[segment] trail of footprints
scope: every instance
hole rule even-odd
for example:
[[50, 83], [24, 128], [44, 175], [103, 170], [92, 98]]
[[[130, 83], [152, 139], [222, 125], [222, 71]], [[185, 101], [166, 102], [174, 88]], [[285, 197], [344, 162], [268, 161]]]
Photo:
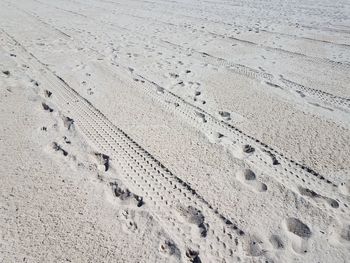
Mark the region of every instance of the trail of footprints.
[[[159, 215], [165, 211], [160, 206], [165, 205], [175, 209], [184, 220], [184, 222], [179, 222], [176, 216], [172, 215], [172, 211], [167, 212], [170, 213], [162, 220], [169, 220], [172, 224], [174, 232], [182, 234], [182, 238], [186, 239], [186, 233], [182, 230], [184, 224], [189, 224], [197, 227], [199, 236], [204, 237], [206, 236], [208, 225], [204, 224], [204, 217], [199, 209], [194, 207], [200, 204], [192, 201], [193, 190], [190, 191], [183, 187], [190, 187], [183, 182], [174, 182], [163, 174], [164, 179], [159, 178], [160, 168], [156, 169], [145, 157], [139, 159], [135, 157], [136, 152], [133, 148], [131, 154], [122, 146], [128, 143], [124, 140], [119, 142], [120, 146], [125, 152], [110, 155], [115, 159], [120, 158], [124, 159], [124, 162], [119, 162], [120, 167], [132, 183], [140, 188], [148, 200], [152, 201]], [[140, 197], [130, 193], [128, 190], [123, 190], [113, 183], [112, 188], [118, 198], [135, 200], [140, 207], [143, 201]], [[192, 257], [197, 258], [199, 252], [194, 252], [200, 249], [204, 252], [203, 248], [195, 244], [198, 243], [205, 247], [207, 245], [204, 241], [198, 240], [194, 245], [192, 240], [187, 240], [187, 245], [192, 249], [187, 254]], [[82, 129], [91, 137], [100, 136], [97, 131], [93, 128], [89, 130], [87, 126]], [[146, 177], [140, 173], [141, 169], [147, 172], [150, 177]], [[95, 122], [90, 124], [90, 128], [99, 124]], [[174, 189], [171, 191], [166, 187], [166, 183]], [[212, 224], [216, 226], [221, 224], [216, 221]], [[213, 235], [220, 230], [211, 230]], [[164, 198], [171, 193], [171, 199]], [[210, 248], [215, 251], [217, 244]], [[173, 193], [176, 188], [179, 194]], [[95, 137], [95, 143], [100, 143], [96, 138]], [[135, 223], [129, 226], [135, 228]], [[129, 158], [122, 156], [126, 153]], [[205, 217], [210, 219], [210, 214]], [[105, 145], [99, 145], [104, 149]], [[158, 162], [156, 165], [162, 167]], [[232, 249], [229, 255], [233, 254]], [[215, 240], [219, 240], [218, 236]], [[85, 112], [84, 115], [89, 113]], [[105, 132], [104, 137], [107, 135]], [[111, 151], [106, 149], [107, 152]], [[158, 172], [153, 172], [155, 170]]]
[[[328, 198], [333, 201], [329, 203], [332, 208], [341, 208], [339, 213], [348, 216], [348, 197], [340, 192], [337, 185], [311, 169], [310, 168], [296, 162], [273, 149], [267, 145], [241, 131], [225, 121], [225, 118], [219, 120], [209, 113], [194, 105], [192, 105], [176, 95], [164, 89], [155, 88], [153, 83], [149, 83], [146, 79], [137, 74], [137, 78], [145, 80], [142, 84], [136, 83], [133, 85], [142, 89], [149, 95], [158, 101], [170, 110], [179, 113], [193, 125], [207, 135], [209, 140], [222, 144], [230, 149], [233, 155], [238, 158], [242, 159], [253, 166], [257, 166], [266, 170], [279, 181], [283, 184], [287, 181], [296, 187], [301, 186], [308, 189], [313, 187], [310, 182], [311, 180], [316, 183], [317, 189], [309, 189], [315, 192], [319, 191], [324, 193], [329, 196], [334, 195], [335, 198]], [[336, 202], [340, 206], [334, 205]]]
[[[330, 105], [339, 109], [347, 111], [350, 107], [350, 98], [341, 97], [319, 90], [313, 88], [309, 88], [302, 85], [286, 79], [282, 76], [276, 78], [270, 74], [241, 65], [226, 61], [225, 59], [217, 58], [206, 53], [195, 51], [197, 50], [190, 50], [190, 55], [194, 58], [200, 61], [204, 61], [212, 65], [224, 67], [238, 74], [240, 74], [263, 83], [269, 86], [283, 90], [287, 90], [292, 91], [293, 94], [299, 94], [301, 98], [311, 98], [320, 100], [327, 105]], [[193, 101], [197, 103], [206, 104], [205, 100], [200, 99], [200, 91], [195, 90], [193, 97]], [[160, 41], [160, 43], [165, 43], [183, 52], [184, 48], [167, 41]], [[180, 81], [176, 84], [181, 86], [181, 87], [194, 85], [190, 82]], [[333, 109], [329, 107], [310, 102], [307, 102], [312, 105], [324, 108], [333, 111]], [[170, 77], [176, 79], [178, 78], [178, 74], [174, 73], [170, 73]]]
[[[107, 178], [107, 181], [113, 195], [115, 197], [120, 208], [118, 217], [123, 225], [124, 231], [132, 231], [130, 232], [142, 231], [149, 219], [153, 217], [145, 210], [138, 210], [138, 208], [142, 208], [145, 203], [142, 196], [132, 193], [119, 179], [111, 179]], [[64, 156], [68, 161], [72, 161], [75, 165], [79, 166], [83, 165], [77, 160], [77, 156], [69, 151], [66, 144], [71, 144], [71, 142], [67, 136], [71, 136], [74, 137], [74, 121], [73, 119], [62, 114], [53, 106], [50, 111], [44, 110], [49, 113], [53, 114], [52, 116], [55, 123], [52, 127], [56, 129], [59, 136], [49, 147], [51, 149], [59, 155]], [[102, 175], [110, 169], [110, 159], [108, 155], [101, 153], [93, 153], [94, 159], [93, 163], [96, 163], [96, 168], [91, 167], [89, 168], [94, 170], [97, 168], [100, 172], [98, 172], [98, 177], [104, 184], [106, 178], [101, 177], [101, 171], [102, 171]], [[181, 253], [176, 244], [169, 238], [165, 238], [163, 244], [160, 245], [161, 252], [169, 256], [175, 256], [180, 258]], [[45, 96], [49, 91], [51, 97], [52, 93], [51, 91], [45, 90]], [[45, 126], [45, 129], [40, 129], [43, 131], [47, 131], [48, 127]], [[59, 123], [61, 123], [62, 129], [58, 129]], [[84, 165], [88, 165], [90, 163], [85, 161]], [[62, 139], [62, 133], [66, 135]]]
[[[80, 159], [82, 153], [78, 154], [70, 152], [68, 145], [72, 143], [69, 137], [74, 137], [76, 136], [75, 132], [74, 121], [73, 119], [64, 115], [54, 106], [47, 106], [52, 103], [48, 99], [54, 94], [48, 90], [43, 90], [42, 100], [41, 105], [42, 109], [51, 115], [53, 123], [42, 127], [39, 131], [43, 132], [54, 131], [51, 135], [57, 138], [47, 147], [49, 151], [64, 157], [67, 161], [72, 163], [77, 166], [87, 166], [88, 169], [93, 170], [97, 169], [103, 173], [108, 171], [110, 167], [110, 158], [108, 155], [101, 153], [91, 153], [94, 157], [93, 163], [96, 163], [96, 168], [91, 167], [90, 160], [82, 160], [86, 158], [85, 156]], [[134, 232], [139, 230], [140, 227], [144, 228], [148, 220], [152, 219], [152, 216], [145, 210], [137, 210], [145, 205], [143, 197], [133, 193], [120, 180], [107, 178], [108, 184], [112, 192], [121, 208], [119, 211], [119, 218], [124, 224], [123, 226], [125, 230]], [[160, 252], [168, 256], [172, 256], [180, 259], [181, 255], [181, 252], [174, 241], [170, 237], [166, 236], [160, 246]], [[198, 252], [188, 249], [185, 253], [186, 256], [194, 262], [200, 262]], [[99, 171], [98, 176], [103, 183], [105, 178], [100, 177], [101, 173]], [[188, 217], [187, 212], [182, 215]], [[40, 93], [36, 90], [35, 92], [40, 95]]]
[[[126, 209], [120, 210], [120, 216], [125, 222], [126, 229], [135, 232], [138, 228], [138, 224], [135, 220], [135, 210], [130, 209], [130, 207], [142, 207], [145, 203], [143, 197], [140, 196], [133, 193], [119, 181], [113, 179], [109, 184], [114, 195], [120, 202], [121, 206], [126, 206]], [[181, 232], [185, 236], [185, 232], [192, 231], [194, 226], [197, 235], [204, 238], [207, 237], [209, 229], [209, 224], [205, 221], [206, 219], [201, 210], [191, 205], [187, 206], [183, 205], [183, 200], [175, 205], [174, 210], [175, 213], [179, 219], [178, 225], [183, 225], [188, 224], [193, 226], [184, 231], [177, 226], [176, 231]], [[107, 154], [95, 153], [98, 165], [103, 167], [102, 171], [108, 171], [110, 158]], [[166, 240], [164, 244], [161, 245], [161, 250], [166, 252], [168, 254], [178, 254], [180, 253], [175, 243]], [[199, 252], [192, 249], [188, 249], [185, 254], [188, 259], [192, 262], [201, 262], [199, 256]], [[72, 130], [74, 120], [69, 117], [61, 115], [60, 118], [66, 130], [68, 131]], [[52, 144], [52, 149], [66, 157], [68, 153], [63, 146], [55, 141]], [[41, 102], [44, 110], [50, 113], [54, 112], [53, 107], [49, 107], [45, 102]], [[174, 189], [178, 188], [181, 193], [181, 185], [174, 184]], [[176, 223], [176, 219], [169, 219], [174, 226]], [[48, 94], [52, 95], [52, 91], [45, 90], [45, 95]], [[68, 138], [64, 135], [64, 141], [69, 144]], [[244, 235], [243, 231], [239, 229], [239, 235]], [[236, 237], [235, 244], [238, 245], [238, 240]], [[153, 187], [155, 184], [149, 184], [149, 187]], [[214, 248], [211, 243], [210, 246], [212, 251]], [[154, 200], [154, 197], [150, 196], [150, 200]], [[138, 183], [135, 179], [133, 183]], [[149, 183], [146, 179], [144, 183]], [[146, 196], [148, 196], [149, 192], [146, 192]], [[237, 230], [238, 228], [234, 226], [233, 228]], [[210, 233], [215, 233], [212, 229]], [[215, 238], [219, 241], [219, 236]], [[157, 202], [153, 201], [156, 206]], [[154, 187], [152, 191], [156, 191]], [[160, 195], [158, 191], [156, 195]], [[176, 198], [175, 194], [172, 198]], [[164, 198], [160, 197], [162, 201]], [[231, 240], [233, 238], [229, 235]]]
[[[302, 91], [309, 96], [338, 107], [343, 108], [347, 110], [350, 108], [350, 98], [344, 98], [315, 89], [306, 87], [302, 85], [298, 84], [291, 84], [294, 83], [281, 77], [277, 79], [272, 75], [268, 73], [250, 68], [249, 67], [225, 60], [225, 59], [216, 57], [206, 53], [191, 49], [190, 52], [191, 56], [200, 60], [203, 60], [213, 65], [222, 66], [227, 68], [237, 73], [259, 81], [262, 81], [268, 84], [271, 83], [277, 86], [283, 86], [293, 90]], [[166, 44], [165, 48], [172, 47], [180, 50], [185, 52], [185, 48], [179, 45], [160, 39], [155, 39], [162, 44]], [[129, 32], [133, 32], [129, 29], [121, 26], [114, 24], [113, 25], [125, 30]], [[146, 36], [141, 32], [134, 32], [143, 36]], [[102, 23], [107, 23], [103, 21], [97, 20]]]
[[[306, 87], [297, 83], [295, 83], [282, 77], [277, 78], [268, 73], [250, 68], [221, 58], [216, 57], [206, 53], [192, 49], [188, 50], [181, 46], [162, 39], [153, 38], [153, 41], [159, 42], [159, 45], [167, 48], [171, 47], [186, 53], [189, 53], [194, 58], [208, 63], [214, 65], [224, 67], [234, 72], [256, 80], [264, 82], [268, 85], [272, 85], [278, 87], [283, 87], [298, 93], [303, 92], [304, 96], [306, 95], [310, 97], [315, 98], [321, 101], [334, 106], [340, 109], [344, 109], [348, 111], [350, 107], [350, 98], [344, 98], [312, 88]], [[79, 13], [74, 12], [75, 15], [83, 16], [103, 24], [117, 27], [120, 29], [146, 37], [148, 36], [139, 31], [135, 32], [127, 28], [111, 23], [102, 20], [98, 20]], [[67, 10], [55, 6], [55, 8], [68, 12]], [[89, 94], [93, 94], [92, 90], [88, 90]]]
[[[346, 98], [338, 96], [319, 90], [312, 88], [306, 87], [302, 85], [286, 79], [282, 75], [278, 78], [268, 73], [250, 68], [246, 66], [235, 63], [209, 54], [192, 49], [190, 53], [192, 57], [200, 61], [204, 61], [210, 64], [215, 66], [224, 67], [233, 72], [264, 83], [276, 87], [287, 88], [287, 90], [291, 90], [297, 92], [304, 92], [304, 97], [307, 96], [317, 99], [321, 101], [334, 106], [338, 108], [344, 109], [348, 111], [350, 108], [350, 98]], [[167, 41], [159, 40], [159, 41], [179, 50], [183, 51], [185, 49], [181, 46]]]

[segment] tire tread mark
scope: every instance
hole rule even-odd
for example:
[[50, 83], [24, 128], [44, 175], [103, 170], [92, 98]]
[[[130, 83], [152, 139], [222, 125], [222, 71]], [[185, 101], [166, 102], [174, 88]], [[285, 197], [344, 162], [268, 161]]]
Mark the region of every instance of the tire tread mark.
[[[62, 78], [53, 72], [33, 54], [27, 50], [14, 38], [2, 30], [4, 34], [8, 37], [9, 42], [14, 43], [20, 54], [16, 59], [24, 61], [29, 64], [32, 72], [40, 72], [43, 79], [53, 90], [52, 97], [57, 105], [67, 114], [74, 116], [77, 127], [88, 140], [99, 149], [104, 151], [112, 157], [110, 160], [125, 172], [128, 180], [141, 184], [140, 178], [144, 178], [142, 183], [146, 190], [139, 189], [146, 197], [148, 192], [154, 192], [153, 196], [149, 195], [149, 200], [153, 201], [157, 210], [161, 209], [156, 205], [161, 205], [173, 208], [182, 200], [182, 203], [202, 209], [211, 230], [211, 239], [201, 239], [197, 241], [202, 249], [206, 247], [214, 254], [227, 259], [232, 259], [234, 253], [241, 249], [247, 241], [249, 237], [238, 225], [236, 221], [226, 216], [211, 204], [186, 182], [174, 174], [168, 169], [151, 154], [134, 141], [130, 136], [110, 122], [99, 110], [95, 108], [91, 102], [81, 96]], [[161, 211], [167, 211], [167, 217], [175, 218], [169, 208]], [[229, 240], [233, 238], [240, 240], [239, 246]], [[173, 198], [168, 197], [170, 192], [176, 195]], [[216, 243], [216, 247], [212, 248], [210, 242]], [[178, 222], [177, 230], [181, 232], [181, 227]], [[192, 241], [187, 239], [187, 245], [191, 245]], [[186, 233], [182, 231], [182, 236], [186, 239]], [[163, 191], [162, 196], [158, 193]], [[162, 187], [167, 190], [161, 190]], [[143, 175], [144, 171], [147, 175]]]

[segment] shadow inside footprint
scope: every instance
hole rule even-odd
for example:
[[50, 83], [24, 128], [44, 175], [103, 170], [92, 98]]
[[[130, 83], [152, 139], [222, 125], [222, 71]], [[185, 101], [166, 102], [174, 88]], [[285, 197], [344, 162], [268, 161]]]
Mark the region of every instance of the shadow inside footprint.
[[269, 240], [272, 245], [275, 249], [282, 249], [284, 248], [284, 244], [280, 237], [276, 235], [272, 235]]
[[100, 153], [95, 153], [95, 155], [97, 158], [98, 163], [104, 167], [105, 172], [108, 171], [109, 167], [109, 163], [110, 157], [108, 155]]
[[191, 249], [187, 249], [186, 254], [187, 258], [189, 258], [189, 261], [195, 263], [200, 263], [202, 262], [200, 258], [199, 257], [199, 252], [195, 251]]
[[58, 143], [54, 142], [53, 142], [52, 146], [55, 151], [61, 151], [64, 156], [67, 156], [68, 154], [68, 152], [61, 147]]
[[181, 253], [179, 249], [175, 243], [174, 242], [174, 241], [168, 239], [168, 240], [163, 241], [160, 245], [160, 251], [165, 254], [172, 256], [174, 256], [178, 258], [181, 258]]
[[302, 238], [306, 238], [304, 239], [310, 238], [312, 233], [311, 232], [310, 228], [305, 224], [303, 222], [296, 218], [288, 218], [286, 221], [286, 223], [288, 231]]
[[343, 240], [348, 241], [350, 241], [350, 225], [347, 225], [343, 227], [341, 231], [340, 236]]
[[52, 92], [48, 90], [45, 90], [45, 97], [49, 98], [50, 96], [51, 98]]
[[67, 117], [63, 117], [63, 122], [65, 127], [69, 130], [72, 128], [74, 124], [74, 120], [71, 118]]
[[290, 233], [289, 236], [291, 240], [292, 248], [295, 252], [300, 254], [304, 254], [308, 252], [308, 240], [312, 235], [312, 233], [309, 227], [304, 223], [300, 220], [292, 217], [287, 219], [286, 222], [287, 231]]
[[219, 115], [225, 120], [227, 120], [225, 121], [231, 120], [231, 116], [229, 112], [223, 111], [219, 111]]
[[7, 76], [11, 75], [10, 74], [10, 71], [6, 70], [2, 71], [3, 74]]
[[255, 151], [254, 147], [253, 147], [250, 145], [244, 145], [242, 149], [243, 152], [246, 153], [253, 153]]
[[244, 172], [244, 176], [245, 180], [252, 181], [252, 180], [256, 180], [256, 176], [254, 172], [248, 169], [247, 168]]
[[45, 103], [43, 101], [42, 106], [45, 111], [53, 112], [54, 110]]

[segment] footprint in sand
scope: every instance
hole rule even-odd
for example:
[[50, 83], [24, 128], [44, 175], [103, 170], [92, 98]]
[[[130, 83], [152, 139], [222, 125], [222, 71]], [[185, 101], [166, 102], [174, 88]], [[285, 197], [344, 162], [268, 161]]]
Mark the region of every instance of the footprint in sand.
[[180, 259], [181, 257], [181, 253], [179, 249], [175, 243], [175, 242], [169, 239], [167, 239], [162, 241], [161, 242], [159, 247], [159, 251], [164, 254], [170, 256], [175, 256], [175, 257]]
[[282, 240], [278, 235], [272, 235], [269, 240], [274, 249], [284, 249], [285, 246], [283, 241]]
[[346, 241], [346, 242], [350, 243], [350, 225], [344, 225], [341, 230], [340, 233], [340, 237], [342, 241]]
[[304, 254], [308, 252], [308, 240], [312, 235], [312, 233], [309, 227], [299, 219], [292, 217], [287, 219], [286, 218], [285, 224], [286, 230], [287, 228], [287, 233], [292, 243], [292, 248], [295, 252], [300, 254]]
[[247, 145], [243, 145], [242, 149], [243, 153], [249, 154], [254, 152], [255, 150], [255, 148], [250, 145], [246, 144]]
[[186, 257], [188, 258], [190, 262], [196, 263], [200, 263], [202, 262], [199, 256], [199, 253], [196, 251], [191, 249], [187, 249], [186, 253]]
[[52, 145], [52, 147], [55, 151], [60, 152], [65, 156], [69, 155], [68, 154], [68, 152], [61, 147], [57, 142], [53, 142]]
[[206, 237], [207, 235], [208, 229], [209, 227], [207, 223], [205, 223], [205, 218], [201, 211], [194, 207], [190, 206], [186, 207], [180, 206], [178, 208], [177, 206], [177, 211], [181, 217], [187, 221], [189, 223], [197, 226], [201, 237]]
[[6, 70], [5, 70], [1, 72], [3, 73], [3, 74], [7, 76], [10, 76], [10, 71]]
[[98, 168], [102, 168], [99, 170], [102, 170], [106, 172], [107, 171], [108, 171], [110, 164], [109, 165], [110, 159], [111, 158], [107, 155], [102, 153], [95, 153], [95, 157], [97, 158], [98, 166]]
[[135, 211], [127, 209], [120, 211], [120, 215], [119, 216], [122, 221], [124, 221], [124, 222], [123, 226], [122, 226], [125, 231], [136, 232], [138, 228], [138, 226], [135, 220]]
[[88, 88], [87, 91], [88, 95], [93, 95], [94, 93], [92, 90], [92, 88]]
[[350, 196], [350, 180], [349, 180], [345, 182], [341, 182], [339, 186], [339, 189], [341, 193], [345, 195]]
[[220, 115], [222, 119], [227, 121], [231, 120], [231, 114], [229, 112], [223, 111], [219, 111], [219, 115]]
[[343, 246], [348, 247], [350, 244], [350, 223], [345, 220], [341, 220], [338, 222], [339, 223], [332, 226], [331, 225], [330, 232], [330, 236], [329, 240], [334, 244], [338, 246]]
[[253, 236], [249, 238], [249, 241], [245, 250], [250, 256], [257, 257], [262, 255], [266, 252], [265, 251], [262, 246], [263, 246], [263, 241], [256, 237]]
[[206, 123], [206, 121], [207, 123], [206, 116], [204, 113], [196, 111], [195, 114], [198, 119], [202, 121], [200, 122]]
[[52, 108], [45, 103], [43, 101], [42, 106], [45, 111], [52, 112], [54, 111]]
[[263, 192], [267, 191], [267, 185], [261, 182], [257, 181], [257, 177], [255, 173], [251, 170], [249, 169], [245, 169], [240, 171], [239, 171], [236, 176], [237, 179], [243, 184], [247, 186], [251, 189], [257, 192]]
[[116, 182], [111, 182], [110, 185], [115, 196], [116, 197], [121, 201], [121, 204], [129, 206], [131, 205], [133, 206], [140, 207], [144, 205], [144, 202], [142, 197], [135, 194], [129, 191], [130, 190], [124, 187], [119, 183], [119, 184]]
[[321, 195], [317, 193], [312, 190], [299, 186], [298, 188], [299, 192], [301, 195], [309, 197], [316, 200], [316, 201], [318, 200], [322, 202], [323, 201], [325, 201], [330, 207], [335, 208], [339, 208], [339, 203], [335, 200], [331, 198], [324, 196]]
[[74, 127], [74, 120], [72, 118], [65, 116], [62, 117], [62, 118], [64, 126], [65, 127], [69, 130], [72, 130]]
[[50, 98], [52, 96], [52, 92], [48, 90], [45, 90], [44, 95], [46, 98]]

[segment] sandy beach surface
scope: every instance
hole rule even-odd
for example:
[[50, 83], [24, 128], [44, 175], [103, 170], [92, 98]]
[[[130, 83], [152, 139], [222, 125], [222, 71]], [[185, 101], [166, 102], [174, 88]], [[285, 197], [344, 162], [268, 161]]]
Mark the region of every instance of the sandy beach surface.
[[350, 3], [345, 0], [244, 1], [213, 0], [0, 0], [0, 263], [27, 262], [258, 262], [264, 263], [305, 262], [350, 262]]

